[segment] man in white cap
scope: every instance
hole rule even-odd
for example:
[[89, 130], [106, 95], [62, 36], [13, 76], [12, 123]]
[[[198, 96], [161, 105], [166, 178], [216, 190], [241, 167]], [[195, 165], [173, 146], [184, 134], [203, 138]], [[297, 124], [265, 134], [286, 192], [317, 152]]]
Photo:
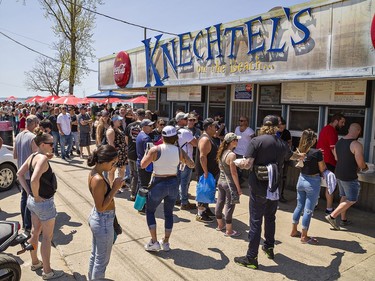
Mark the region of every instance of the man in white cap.
[[[188, 114], [183, 112], [179, 112], [175, 118], [177, 123], [176, 128], [178, 131], [178, 143], [180, 148], [186, 152], [190, 159], [193, 159], [193, 147], [197, 147], [198, 141], [193, 135], [189, 129], [183, 128], [187, 126], [188, 118]], [[178, 176], [179, 180], [179, 196], [176, 202], [177, 205], [181, 203], [181, 210], [189, 210], [196, 209], [196, 205], [189, 202], [188, 199], [188, 192], [192, 174], [192, 169], [185, 165], [180, 164]]]

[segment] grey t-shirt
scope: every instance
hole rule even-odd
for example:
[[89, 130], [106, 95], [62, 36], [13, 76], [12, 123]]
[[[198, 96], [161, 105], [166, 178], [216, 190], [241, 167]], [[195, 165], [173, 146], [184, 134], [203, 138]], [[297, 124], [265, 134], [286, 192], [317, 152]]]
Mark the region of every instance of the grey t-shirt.
[[[35, 137], [35, 134], [27, 130], [20, 132], [17, 136], [15, 140], [15, 148], [17, 152], [17, 161], [18, 169], [22, 166], [27, 159], [32, 153], [32, 142]], [[25, 175], [25, 179], [29, 180], [30, 178], [29, 172], [28, 171]]]
[[89, 115], [87, 113], [83, 114], [85, 115], [79, 114], [77, 118], [78, 122], [79, 129], [81, 133], [90, 133], [90, 126], [89, 124], [85, 125], [83, 125], [81, 124], [81, 120], [89, 120], [91, 119]]

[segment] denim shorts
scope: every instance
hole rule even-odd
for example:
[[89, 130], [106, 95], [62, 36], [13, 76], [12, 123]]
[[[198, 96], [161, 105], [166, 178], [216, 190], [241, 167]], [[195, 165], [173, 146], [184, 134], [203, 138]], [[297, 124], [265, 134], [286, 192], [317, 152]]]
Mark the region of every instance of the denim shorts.
[[30, 211], [38, 217], [40, 221], [47, 221], [56, 218], [57, 214], [56, 208], [54, 202], [54, 198], [44, 199], [44, 201], [40, 202], [35, 202], [35, 198], [30, 195], [29, 194], [27, 201], [27, 206]]
[[361, 187], [359, 182], [358, 180], [348, 181], [344, 181], [337, 179], [337, 184], [338, 182], [340, 197], [345, 196], [348, 201], [354, 202], [358, 200], [359, 195]]

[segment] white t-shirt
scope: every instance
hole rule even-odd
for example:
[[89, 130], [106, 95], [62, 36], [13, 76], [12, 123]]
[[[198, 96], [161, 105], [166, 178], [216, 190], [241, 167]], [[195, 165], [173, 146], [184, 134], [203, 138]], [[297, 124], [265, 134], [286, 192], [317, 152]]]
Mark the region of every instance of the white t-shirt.
[[178, 135], [178, 139], [179, 147], [183, 149], [192, 160], [193, 154], [193, 146], [189, 143], [195, 138], [190, 130], [183, 128], [179, 128], [181, 129], [178, 129], [179, 134]]
[[250, 142], [255, 133], [254, 130], [249, 127], [247, 127], [242, 133], [240, 130], [240, 126], [237, 126], [235, 130], [235, 133], [237, 136], [241, 136], [241, 139], [238, 140], [238, 143], [236, 148], [234, 151], [236, 154], [246, 156], [249, 145]]
[[69, 114], [64, 114], [60, 113], [57, 118], [57, 124], [60, 124], [61, 129], [65, 136], [66, 135], [70, 135], [71, 131], [71, 119]]

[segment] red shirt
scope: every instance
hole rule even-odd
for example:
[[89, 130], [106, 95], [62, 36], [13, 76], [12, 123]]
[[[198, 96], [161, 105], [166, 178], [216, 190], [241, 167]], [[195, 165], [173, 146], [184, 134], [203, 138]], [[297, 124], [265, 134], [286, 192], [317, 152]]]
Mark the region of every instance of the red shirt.
[[25, 129], [26, 125], [26, 116], [25, 116], [21, 113], [19, 116], [19, 129]]
[[338, 133], [336, 129], [332, 126], [328, 124], [321, 130], [317, 144], [317, 148], [322, 150], [325, 163], [328, 163], [334, 166], [336, 166], [336, 161], [332, 152], [333, 149], [338, 140]]

